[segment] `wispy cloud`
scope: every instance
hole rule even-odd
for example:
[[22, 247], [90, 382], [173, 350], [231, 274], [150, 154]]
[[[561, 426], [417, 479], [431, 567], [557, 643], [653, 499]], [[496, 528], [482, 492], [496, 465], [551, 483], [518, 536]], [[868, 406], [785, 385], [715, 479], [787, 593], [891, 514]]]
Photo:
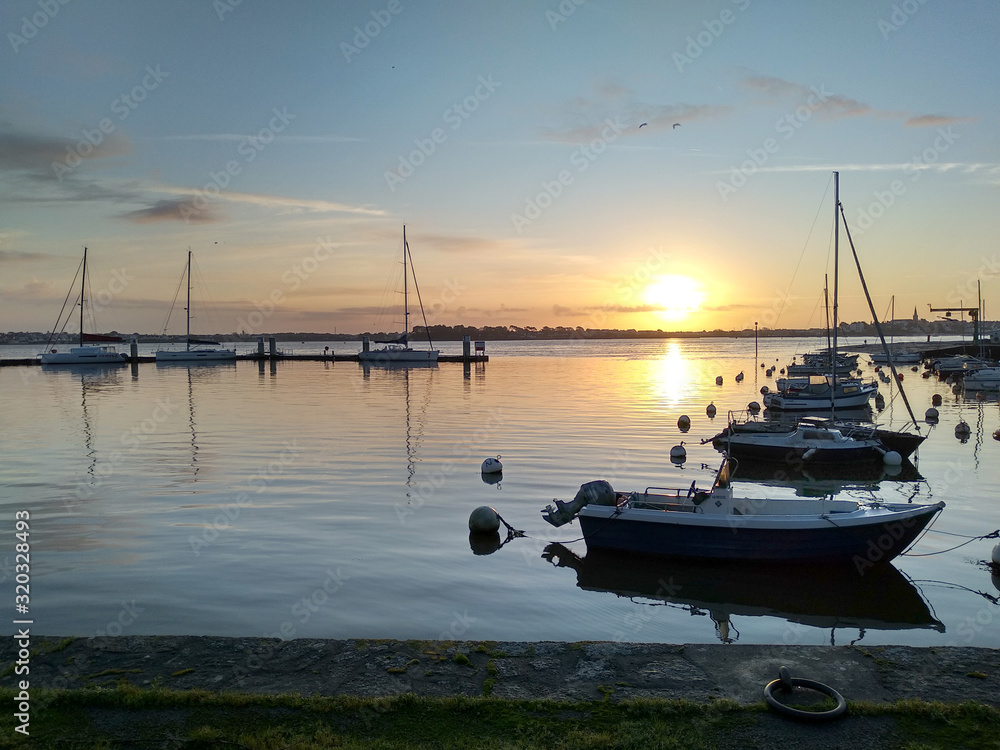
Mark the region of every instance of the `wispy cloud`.
[[221, 218], [211, 205], [206, 206], [200, 210], [195, 210], [191, 201], [192, 196], [187, 199], [178, 198], [174, 199], [162, 199], [147, 207], [119, 214], [119, 218], [141, 224], [156, 223], [174, 221], [202, 224], [218, 222]]
[[911, 116], [904, 124], [908, 127], [939, 127], [966, 122], [974, 122], [978, 121], [979, 117], [963, 117], [940, 115], [928, 115]]
[[[315, 144], [332, 143], [349, 143], [364, 142], [368, 139], [357, 137], [335, 135], [317, 135], [313, 136], [276, 134], [273, 140], [289, 143]], [[254, 134], [221, 133], [213, 134], [185, 134], [164, 136], [162, 140], [171, 141], [194, 141], [241, 142], [258, 136]]]

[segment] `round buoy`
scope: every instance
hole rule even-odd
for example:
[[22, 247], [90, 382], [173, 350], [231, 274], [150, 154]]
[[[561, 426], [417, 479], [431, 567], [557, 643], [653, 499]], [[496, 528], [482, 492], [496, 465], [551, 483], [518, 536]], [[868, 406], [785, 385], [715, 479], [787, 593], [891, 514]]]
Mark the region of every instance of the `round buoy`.
[[955, 427], [955, 436], [961, 439], [968, 438], [971, 434], [971, 429], [969, 425], [965, 421], [960, 421]]
[[708, 417], [713, 418], [717, 414], [717, 409], [714, 404], [715, 403], [710, 403], [706, 408], [706, 413]]
[[925, 413], [925, 420], [929, 422], [934, 422], [938, 421], [939, 417], [939, 412], [936, 408], [932, 407], [927, 409]]
[[942, 403], [942, 398], [940, 394], [934, 394], [932, 397], [932, 406], [940, 406]]
[[484, 533], [495, 532], [499, 529], [500, 523], [500, 517], [497, 511], [489, 506], [480, 506], [475, 509], [470, 516], [469, 521], [469, 528], [471, 532]]
[[717, 376], [716, 381], [715, 381], [717, 385], [722, 385], [723, 383], [723, 377], [721, 376]]
[[753, 401], [748, 404], [748, 410], [752, 413], [757, 413], [761, 410], [761, 406], [757, 401]]
[[736, 375], [735, 378], [736, 382], [741, 382], [744, 378], [744, 374], [742, 371]]
[[889, 451], [883, 455], [883, 460], [884, 464], [890, 466], [899, 466], [902, 462], [902, 455], [895, 451]]
[[670, 457], [673, 462], [683, 462], [686, 457], [686, 451], [683, 441], [678, 446], [673, 446], [670, 450]]
[[765, 363], [761, 363], [760, 366], [761, 368], [765, 368]]
[[904, 377], [903, 373], [897, 373], [897, 377], [899, 381], [901, 381], [905, 378]]
[[876, 408], [880, 411], [884, 409], [885, 405], [885, 400], [881, 393], [877, 393], [874, 401]]
[[875, 366], [874, 368], [874, 372], [880, 372], [881, 370], [881, 366]]
[[690, 418], [686, 415], [681, 415], [678, 419], [677, 424], [679, 429], [683, 431], [687, 431], [690, 427], [691, 423]]
[[761, 395], [765, 395], [769, 393], [769, 388], [765, 385], [761, 387], [760, 391]]
[[502, 472], [503, 467], [500, 461], [500, 456], [499, 455], [495, 458], [490, 457], [484, 460], [481, 467], [482, 473], [486, 474]]
[[956, 384], [952, 386], [952, 393], [955, 395], [959, 395], [962, 391], [962, 387], [958, 384]]
[[919, 370], [920, 369], [916, 366], [911, 367], [911, 369], [912, 372], [918, 372]]
[[1000, 429], [994, 431], [993, 436], [994, 439], [1000, 441]]
[[992, 561], [995, 566], [1000, 567], [1000, 542], [992, 549]]

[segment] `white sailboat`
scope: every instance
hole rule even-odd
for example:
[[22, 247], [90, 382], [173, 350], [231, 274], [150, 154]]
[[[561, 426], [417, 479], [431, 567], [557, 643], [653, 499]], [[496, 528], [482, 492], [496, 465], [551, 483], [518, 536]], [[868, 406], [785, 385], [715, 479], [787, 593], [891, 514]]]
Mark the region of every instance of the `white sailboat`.
[[838, 372], [832, 368], [837, 354], [839, 280], [839, 231], [840, 225], [839, 174], [834, 171], [834, 195], [835, 213], [834, 236], [834, 269], [833, 324], [832, 328], [833, 342], [829, 352], [830, 366], [826, 372], [798, 378], [784, 378], [777, 381], [778, 391], [764, 394], [764, 406], [773, 410], [797, 410], [822, 411], [867, 406], [868, 402], [878, 391], [878, 386], [873, 382], [864, 382], [856, 378], [838, 378]]
[[218, 342], [191, 337], [190, 327], [191, 315], [191, 266], [192, 252], [189, 248], [186, 270], [187, 291], [186, 318], [186, 348], [182, 350], [174, 350], [160, 349], [155, 352], [156, 363], [171, 362], [205, 362], [234, 361], [237, 355], [235, 349], [225, 349]]
[[[46, 346], [47, 351], [39, 355], [42, 365], [121, 364], [127, 360], [127, 354], [117, 352], [116, 347], [107, 343], [95, 343], [100, 342], [122, 341], [118, 336], [104, 336], [84, 333], [84, 316], [86, 297], [87, 248], [85, 248], [81, 266], [81, 289], [79, 301], [80, 317], [79, 346], [71, 347], [68, 352], [61, 352], [54, 348], [50, 349], [51, 337]], [[61, 309], [53, 334], [59, 329], [63, 311]], [[96, 342], [86, 346], [86, 341]], [[66, 301], [62, 308], [65, 310]]]
[[[358, 356], [360, 362], [386, 364], [420, 364], [437, 363], [439, 351], [434, 349], [428, 332], [428, 343], [432, 348], [425, 350], [412, 349], [408, 344], [409, 332], [408, 318], [409, 314], [408, 305], [408, 284], [407, 263], [409, 259], [410, 267], [410, 273], [413, 273], [412, 263], [404, 225], [403, 230], [403, 259], [404, 331], [402, 335], [393, 341], [385, 342], [383, 347], [360, 352]], [[413, 279], [419, 302], [419, 290], [414, 272]], [[427, 329], [425, 316], [423, 326]], [[420, 305], [423, 317], [422, 301]]]

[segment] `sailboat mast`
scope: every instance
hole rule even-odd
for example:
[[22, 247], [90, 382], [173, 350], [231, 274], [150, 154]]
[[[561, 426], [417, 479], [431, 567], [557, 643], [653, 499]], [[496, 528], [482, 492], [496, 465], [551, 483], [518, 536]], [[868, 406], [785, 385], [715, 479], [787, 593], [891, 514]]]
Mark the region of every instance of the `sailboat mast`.
[[839, 172], [833, 172], [834, 180], [835, 212], [834, 259], [834, 282], [833, 305], [833, 327], [831, 356], [832, 368], [832, 384], [834, 389], [836, 388], [837, 340], [839, 323], [838, 318], [839, 278], [839, 210], [840, 203], [839, 198]]
[[186, 349], [190, 352], [190, 306], [191, 284], [191, 256], [192, 252], [189, 247], [187, 266], [187, 288], [186, 317]]
[[79, 346], [83, 348], [84, 342], [84, 311], [85, 301], [86, 279], [87, 257], [87, 249], [85, 246], [83, 259], [80, 302], [80, 319], [79, 342]]
[[404, 343], [408, 337], [408, 317], [409, 313], [408, 308], [408, 296], [407, 273], [407, 262], [408, 248], [405, 231], [405, 225], [403, 225], [403, 264], [404, 286]]

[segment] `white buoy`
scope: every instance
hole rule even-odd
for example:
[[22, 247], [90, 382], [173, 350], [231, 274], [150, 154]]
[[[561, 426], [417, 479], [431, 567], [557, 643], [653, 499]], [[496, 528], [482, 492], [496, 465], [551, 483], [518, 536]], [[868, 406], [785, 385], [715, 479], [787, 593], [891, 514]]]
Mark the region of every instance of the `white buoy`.
[[681, 415], [678, 419], [677, 424], [679, 429], [683, 431], [687, 431], [690, 427], [691, 423], [690, 418], [686, 415]]
[[471, 532], [483, 533], [494, 532], [498, 530], [500, 525], [500, 517], [496, 510], [488, 506], [480, 506], [475, 509], [470, 516], [469, 521], [469, 528]]
[[686, 457], [686, 451], [683, 441], [679, 445], [675, 446], [670, 449], [670, 457], [672, 461], [679, 462], [683, 462]]
[[502, 472], [503, 468], [499, 455], [495, 458], [490, 457], [484, 460], [481, 467], [482, 473], [486, 474]]
[[992, 551], [992, 561], [994, 565], [1000, 567], [1000, 543], [996, 544]]
[[971, 435], [971, 429], [969, 425], [965, 421], [960, 421], [955, 428], [955, 436], [960, 439], [967, 438]]
[[761, 409], [761, 405], [755, 401], [753, 401], [748, 404], [748, 408], [749, 412], [754, 414], [758, 413]]
[[937, 409], [933, 407], [931, 407], [926, 410], [925, 415], [925, 420], [929, 422], [934, 422], [938, 421], [939, 417], [939, 413]]
[[708, 417], [713, 418], [717, 414], [717, 409], [714, 404], [715, 403], [710, 403], [706, 408], [706, 413]]
[[883, 456], [883, 461], [886, 466], [899, 466], [902, 462], [902, 455], [895, 451], [888, 451]]

